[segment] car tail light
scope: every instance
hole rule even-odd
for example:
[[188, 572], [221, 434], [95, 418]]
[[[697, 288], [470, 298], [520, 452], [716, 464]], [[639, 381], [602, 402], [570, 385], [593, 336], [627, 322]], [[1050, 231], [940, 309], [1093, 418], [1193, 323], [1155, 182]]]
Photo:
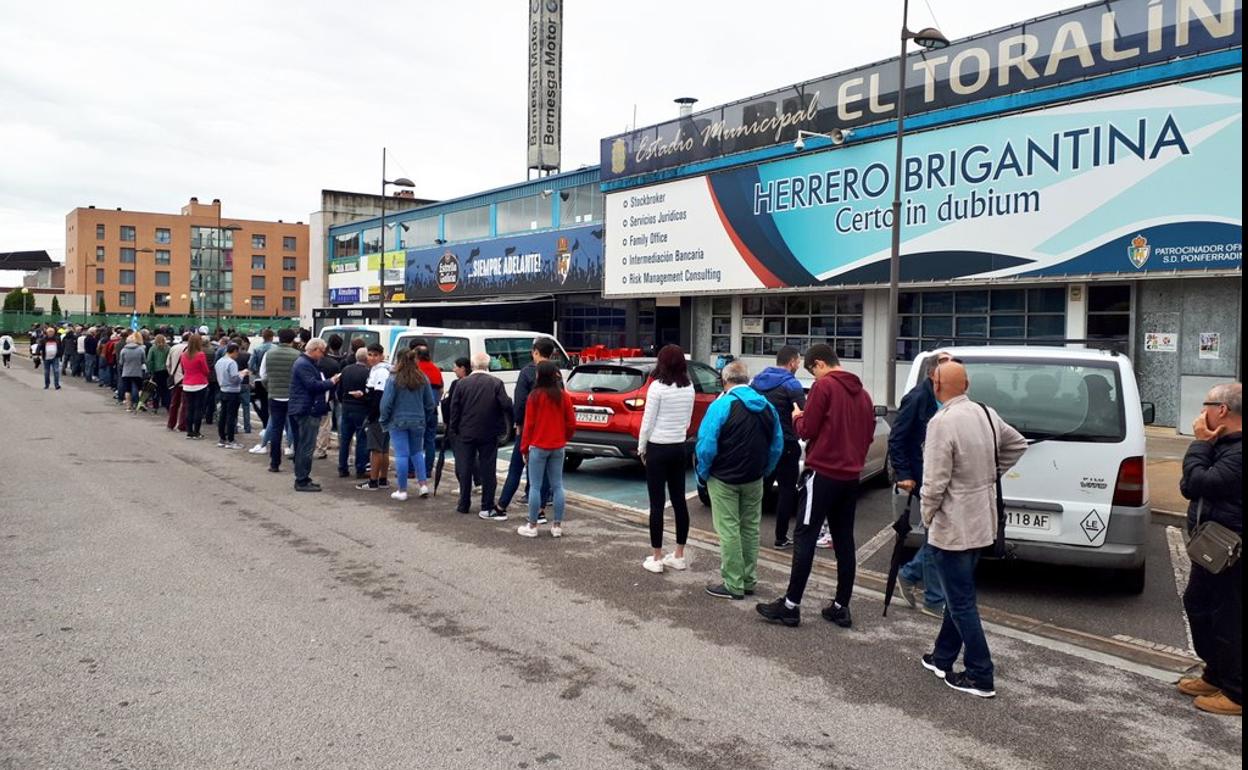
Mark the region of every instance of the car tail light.
[[628, 409], [637, 410], [644, 409], [645, 404], [645, 400], [644, 396], [639, 398], [633, 398], [624, 400], [624, 404]]
[[1115, 486], [1112, 505], [1127, 507], [1141, 507], [1144, 503], [1144, 491], [1145, 477], [1144, 458], [1138, 456], [1125, 458], [1120, 466]]

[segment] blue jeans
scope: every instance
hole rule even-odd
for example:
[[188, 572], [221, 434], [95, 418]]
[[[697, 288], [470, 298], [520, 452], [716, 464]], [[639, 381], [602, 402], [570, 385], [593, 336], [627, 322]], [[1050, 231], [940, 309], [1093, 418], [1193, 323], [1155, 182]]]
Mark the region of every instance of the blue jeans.
[[426, 478], [432, 476], [437, 450], [437, 426], [435, 422], [434, 424], [426, 426], [424, 434], [423, 456], [424, 462], [424, 473]]
[[[497, 508], [506, 510], [519, 489], [521, 477], [525, 475], [526, 481], [525, 497], [528, 497], [531, 486], [527, 481], [530, 476], [520, 453], [521, 441], [521, 435], [517, 433], [508, 467], [508, 472], [499, 496]], [[548, 485], [543, 482], [542, 489], [543, 507], [551, 502], [551, 491]]]
[[408, 479], [405, 469], [410, 467], [415, 469], [418, 481], [422, 484], [426, 482], [428, 477], [425, 471], [424, 444], [424, 428], [416, 430], [403, 428], [395, 428], [389, 431], [390, 439], [395, 455], [395, 467], [400, 470], [396, 474], [399, 491], [406, 491]]
[[101, 387], [107, 387], [111, 385], [112, 371], [112, 367], [100, 357], [98, 365], [98, 371], [99, 375], [98, 380]]
[[[282, 432], [289, 429], [288, 406], [288, 401], [270, 398], [269, 403], [270, 421], [265, 435], [268, 442], [270, 451], [270, 467], [274, 469], [280, 468], [282, 457]], [[293, 430], [290, 434], [293, 444]]]
[[946, 604], [943, 622], [932, 654], [934, 664], [945, 670], [952, 670], [960, 652], [964, 651], [964, 662], [967, 673], [979, 686], [992, 688], [994, 669], [977, 606], [975, 572], [980, 555], [980, 551], [947, 551], [932, 546], [930, 550], [932, 560], [940, 577], [946, 596]]
[[945, 603], [944, 593], [940, 583], [940, 579], [931, 557], [931, 547], [925, 543], [910, 561], [902, 566], [899, 572], [900, 577], [911, 583], [922, 582], [924, 588], [923, 601], [928, 608], [938, 608]]
[[341, 473], [349, 472], [348, 462], [350, 455], [350, 449], [353, 439], [355, 444], [355, 471], [360, 474], [365, 472], [369, 459], [368, 447], [365, 429], [365, 424], [367, 420], [367, 409], [352, 407], [345, 407], [340, 410], [339, 423], [339, 441], [338, 468]]
[[302, 415], [293, 418], [296, 429], [294, 437], [294, 463], [295, 487], [301, 487], [311, 483], [311, 471], [316, 438], [321, 418], [318, 416]]
[[529, 523], [533, 525], [537, 522], [543, 499], [542, 493], [548, 486], [553, 502], [553, 522], [558, 525], [564, 518], [565, 496], [562, 479], [565, 456], [565, 449], [547, 450], [532, 446], [529, 448], [528, 465], [531, 480], [540, 480], [542, 484], [531, 484], [529, 491]]
[[96, 377], [97, 357], [95, 354], [84, 354], [84, 368], [83, 373], [85, 378], [89, 381]]
[[44, 388], [47, 389], [50, 384], [50, 380], [54, 380], [57, 390], [61, 387], [60, 382], [61, 368], [59, 359], [55, 359], [51, 361], [44, 362]]
[[240, 390], [240, 411], [242, 422], [243, 432], [249, 435], [252, 431], [251, 416], [251, 390], [248, 386]]

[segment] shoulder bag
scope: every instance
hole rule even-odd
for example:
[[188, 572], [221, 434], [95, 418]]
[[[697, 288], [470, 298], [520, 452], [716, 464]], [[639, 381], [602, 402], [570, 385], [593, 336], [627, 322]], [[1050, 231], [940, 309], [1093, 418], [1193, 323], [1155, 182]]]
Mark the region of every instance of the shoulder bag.
[[1187, 547], [1188, 554], [1193, 562], [1212, 574], [1219, 574], [1238, 562], [1242, 547], [1242, 536], [1215, 521], [1200, 522], [1204, 502], [1202, 498], [1197, 503], [1197, 511], [1196, 524]]

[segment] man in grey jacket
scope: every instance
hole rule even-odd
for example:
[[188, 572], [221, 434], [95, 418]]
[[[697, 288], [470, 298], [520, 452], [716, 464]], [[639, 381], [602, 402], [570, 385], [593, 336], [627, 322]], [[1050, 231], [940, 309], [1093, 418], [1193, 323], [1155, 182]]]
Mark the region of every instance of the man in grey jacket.
[[[951, 361], [938, 366], [934, 382], [936, 399], [943, 407], [929, 420], [923, 454], [923, 476], [920, 494], [922, 517], [928, 529], [927, 543], [946, 596], [943, 622], [932, 653], [922, 656], [922, 665], [955, 690], [986, 698], [995, 697], [993, 665], [978, 611], [974, 573], [982, 549], [995, 543], [998, 520], [996, 486], [998, 478], [1017, 463], [1028, 446], [1026, 440], [992, 409], [967, 398], [969, 383], [964, 365]], [[953, 666], [964, 648], [965, 671], [954, 673]]]
[[489, 374], [490, 356], [485, 351], [477, 351], [471, 358], [472, 373], [461, 381], [456, 381], [449, 410], [448, 437], [454, 437], [454, 452], [459, 490], [457, 513], [469, 514], [473, 484], [474, 469], [480, 469], [477, 475], [481, 479], [482, 488], [480, 517], [484, 519], [505, 519], [506, 515], [495, 512], [494, 503], [497, 475], [495, 470], [499, 437], [506, 432], [506, 419], [513, 409], [512, 400], [507, 396], [502, 382]]

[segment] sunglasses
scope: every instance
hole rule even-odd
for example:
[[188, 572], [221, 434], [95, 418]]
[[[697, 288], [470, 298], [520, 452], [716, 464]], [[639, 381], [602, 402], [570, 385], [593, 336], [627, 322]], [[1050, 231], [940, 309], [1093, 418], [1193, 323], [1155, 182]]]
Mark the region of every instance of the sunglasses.
[[1206, 401], [1202, 403], [1202, 407], [1219, 406], [1225, 406], [1227, 402], [1215, 401]]

